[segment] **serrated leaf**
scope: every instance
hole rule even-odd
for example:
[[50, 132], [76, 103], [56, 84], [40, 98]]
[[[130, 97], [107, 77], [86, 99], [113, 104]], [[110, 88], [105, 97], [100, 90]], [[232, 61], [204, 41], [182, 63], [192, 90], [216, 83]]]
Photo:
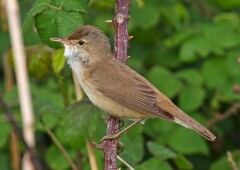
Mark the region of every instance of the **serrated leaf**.
[[93, 104], [88, 101], [82, 101], [84, 102], [80, 102], [70, 105], [68, 108], [66, 112], [68, 113], [59, 121], [59, 126], [58, 126], [56, 134], [58, 138], [61, 142], [62, 143], [73, 148], [79, 148], [84, 146], [85, 144], [85, 139], [87, 139], [96, 140], [96, 136], [99, 135], [102, 137], [104, 133], [105, 129], [104, 121], [98, 121], [101, 120], [101, 111], [94, 106]]
[[[56, 106], [52, 104], [51, 105], [37, 106], [38, 109], [36, 109], [37, 116], [39, 115], [40, 118], [38, 119], [42, 119], [43, 123], [43, 125], [41, 121], [36, 121], [36, 126], [35, 124], [36, 130], [44, 131], [46, 130], [45, 126], [46, 127], [50, 129], [56, 127], [59, 122], [60, 118], [66, 111], [64, 107], [62, 106]], [[41, 98], [38, 98], [38, 100], [41, 100]], [[51, 97], [53, 94], [54, 93], [51, 93]]]
[[44, 11], [48, 6], [50, 2], [50, 0], [37, 0], [34, 4], [30, 11], [28, 13], [24, 21], [23, 26], [23, 31], [24, 33], [28, 33], [30, 31], [33, 24], [33, 19], [35, 16], [36, 15]]
[[201, 136], [192, 130], [181, 127], [180, 127], [170, 134], [171, 135], [169, 139], [169, 145], [175, 150], [180, 153], [185, 154], [189, 154], [200, 153], [206, 155], [209, 153], [208, 148], [205, 139]]
[[135, 164], [141, 160], [143, 156], [143, 139], [141, 135], [139, 135], [134, 139], [130, 139], [125, 135], [124, 134], [121, 138], [121, 141], [124, 145], [124, 152], [121, 153], [121, 157], [128, 162], [134, 163]]
[[166, 50], [168, 49], [160, 47], [163, 45], [159, 45], [156, 50], [153, 51], [155, 56], [156, 56], [154, 62], [156, 64], [160, 63], [159, 64], [159, 65], [168, 67], [169, 68], [178, 68], [181, 64], [180, 58], [176, 57], [176, 52], [170, 50]]
[[198, 70], [194, 69], [185, 69], [180, 71], [175, 75], [179, 78], [186, 82], [187, 84], [197, 86], [201, 85], [203, 81], [202, 75], [201, 74]]
[[82, 3], [84, 2], [77, 0], [60, 0], [60, 2], [63, 8], [64, 9], [68, 11], [82, 12], [86, 13], [87, 12], [84, 6], [85, 6], [87, 5], [83, 4], [87, 2]]
[[[69, 164], [67, 160], [64, 156], [59, 150], [56, 146], [52, 145], [47, 151], [45, 156], [46, 158], [46, 160], [51, 169], [56, 170], [60, 168], [61, 170], [65, 170], [65, 169], [69, 168]], [[69, 154], [71, 158], [72, 156], [72, 160], [75, 156], [75, 151], [67, 149], [68, 154]]]
[[207, 41], [200, 36], [195, 36], [197, 37], [194, 37], [185, 42], [181, 47], [179, 55], [181, 60], [184, 62], [191, 62], [196, 61], [198, 55], [202, 57], [206, 57], [211, 51], [212, 50], [211, 47], [212, 47], [210, 42]]
[[154, 67], [154, 68], [150, 70], [147, 76], [147, 77], [149, 80], [151, 82], [162, 92], [169, 97], [172, 98], [179, 92], [182, 86], [181, 82], [170, 72], [166, 69], [161, 67]]
[[74, 31], [76, 29], [83, 24], [82, 15], [77, 12], [69, 12], [62, 10], [52, 9], [48, 9], [41, 13], [37, 15], [36, 14], [35, 21], [37, 30], [39, 35], [43, 42], [47, 44], [52, 47], [60, 47], [59, 43], [57, 43], [50, 41], [50, 37], [64, 37], [68, 35]]
[[161, 14], [167, 21], [168, 22], [176, 29], [180, 29], [180, 22], [185, 19], [189, 19], [189, 13], [188, 13], [186, 8], [185, 7], [182, 3], [177, 3], [177, 2], [170, 5], [166, 5], [162, 4], [160, 7], [160, 10], [159, 10]]
[[148, 141], [147, 146], [150, 152], [151, 153], [155, 156], [159, 156], [157, 157], [161, 160], [164, 160], [176, 157], [176, 155], [173, 151], [168, 148], [167, 148], [164, 146], [153, 142], [149, 142]]
[[[138, 125], [128, 131], [127, 132], [126, 134], [130, 140], [134, 140], [137, 136], [142, 135], [142, 133], [144, 126], [141, 124]], [[132, 123], [132, 121], [124, 121], [124, 127], [121, 129], [123, 129], [131, 125]]]
[[50, 56], [50, 52], [49, 54], [45, 49], [40, 46], [37, 46], [36, 49], [33, 50], [28, 52], [28, 67], [30, 74], [35, 76], [39, 78], [42, 77], [49, 71], [50, 67], [51, 60], [49, 56]]
[[213, 58], [208, 60], [203, 64], [203, 66], [202, 70], [203, 76], [208, 87], [213, 88], [220, 87], [222, 86], [227, 82], [228, 74], [225, 60], [223, 59], [217, 58]]
[[193, 34], [193, 30], [191, 29], [183, 29], [185, 30], [180, 30], [180, 31], [175, 33], [165, 40], [164, 45], [165, 43], [167, 47], [172, 47], [180, 44], [188, 38], [192, 36]]
[[[149, 3], [143, 3], [145, 4], [139, 7], [135, 6], [131, 6], [130, 8], [132, 21], [131, 23], [135, 26], [139, 26], [144, 29], [148, 29], [156, 25], [159, 19], [160, 15], [160, 10], [158, 8], [156, 3], [152, 1], [147, 2]], [[140, 13], [145, 14], [143, 15], [139, 15]], [[140, 21], [142, 22], [139, 22]]]
[[56, 51], [52, 54], [52, 66], [55, 73], [59, 73], [63, 68], [66, 62], [66, 60], [63, 54], [64, 54], [64, 50], [62, 49], [60, 49]]
[[179, 97], [179, 102], [180, 108], [186, 112], [192, 112], [200, 107], [202, 104], [206, 95], [204, 90], [200, 87], [191, 86], [187, 86], [182, 89], [182, 90]]

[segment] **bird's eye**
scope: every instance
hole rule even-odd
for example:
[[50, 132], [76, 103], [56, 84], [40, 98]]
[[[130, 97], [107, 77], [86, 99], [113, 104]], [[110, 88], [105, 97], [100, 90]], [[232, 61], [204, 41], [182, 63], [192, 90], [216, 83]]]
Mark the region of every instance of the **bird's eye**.
[[82, 40], [81, 40], [77, 42], [79, 43], [78, 44], [82, 46], [83, 45], [86, 43]]

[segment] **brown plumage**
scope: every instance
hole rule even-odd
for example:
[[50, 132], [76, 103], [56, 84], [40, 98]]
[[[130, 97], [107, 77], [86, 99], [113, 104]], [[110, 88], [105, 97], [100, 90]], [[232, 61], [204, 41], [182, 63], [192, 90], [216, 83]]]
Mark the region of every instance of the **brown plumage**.
[[194, 120], [177, 107], [176, 105], [156, 88], [147, 80], [129, 67], [114, 58], [110, 50], [110, 46], [107, 37], [98, 29], [92, 26], [82, 26], [66, 39], [53, 39], [56, 41], [63, 43], [65, 47], [65, 55], [68, 59], [68, 63], [75, 73], [78, 78], [80, 84], [92, 102], [97, 106], [113, 115], [121, 118], [132, 119], [160, 118], [178, 123], [194, 130], [209, 140], [213, 141], [216, 137], [207, 129]]

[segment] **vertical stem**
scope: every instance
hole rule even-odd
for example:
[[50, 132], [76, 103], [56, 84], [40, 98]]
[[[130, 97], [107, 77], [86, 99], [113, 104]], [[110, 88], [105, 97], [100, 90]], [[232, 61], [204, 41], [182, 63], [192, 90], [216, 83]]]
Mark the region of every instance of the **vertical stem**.
[[[23, 130], [24, 138], [26, 142], [29, 146], [33, 148], [35, 144], [34, 131], [34, 118], [33, 113], [31, 95], [30, 97], [29, 83], [26, 66], [26, 56], [24, 48], [19, 16], [19, 9], [18, 4], [16, 0], [8, 0], [6, 1], [6, 5], [10, 34], [11, 42], [14, 56], [15, 68], [17, 80], [18, 90], [20, 103], [23, 122]], [[23, 165], [24, 169], [28, 170], [33, 169], [33, 165], [30, 159], [30, 154], [26, 152], [23, 161]]]
[[[12, 169], [16, 170], [20, 170], [21, 165], [20, 161], [21, 161], [20, 157], [20, 153], [19, 144], [17, 138], [16, 132], [13, 129], [10, 134], [10, 141], [11, 159], [11, 165]], [[9, 61], [9, 52], [5, 52], [3, 55], [3, 63], [4, 81], [4, 89], [7, 91], [13, 90], [12, 89], [14, 85], [14, 80], [13, 71], [11, 68]]]
[[[115, 0], [115, 16], [112, 22], [115, 28], [115, 34], [114, 53], [114, 57], [125, 63], [127, 59], [128, 39], [129, 40], [127, 25], [128, 23], [128, 7], [130, 6], [130, 2], [127, 0]], [[104, 150], [104, 157], [105, 161], [104, 168], [106, 170], [117, 170], [117, 147], [118, 141], [116, 140], [107, 140], [103, 142]], [[120, 120], [117, 118], [110, 116], [109, 117], [107, 121], [107, 127], [106, 134], [107, 136], [116, 134], [119, 132], [120, 126]]]

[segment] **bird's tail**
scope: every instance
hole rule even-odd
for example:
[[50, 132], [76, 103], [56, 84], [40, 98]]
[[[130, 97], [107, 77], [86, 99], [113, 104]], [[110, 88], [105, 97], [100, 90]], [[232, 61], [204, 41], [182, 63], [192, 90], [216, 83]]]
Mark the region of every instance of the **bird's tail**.
[[214, 141], [216, 139], [215, 135], [199, 123], [193, 119], [181, 110], [179, 109], [177, 110], [178, 114], [175, 114], [174, 117], [174, 121], [179, 124], [187, 128], [191, 128], [192, 129], [207, 139], [211, 141]]

